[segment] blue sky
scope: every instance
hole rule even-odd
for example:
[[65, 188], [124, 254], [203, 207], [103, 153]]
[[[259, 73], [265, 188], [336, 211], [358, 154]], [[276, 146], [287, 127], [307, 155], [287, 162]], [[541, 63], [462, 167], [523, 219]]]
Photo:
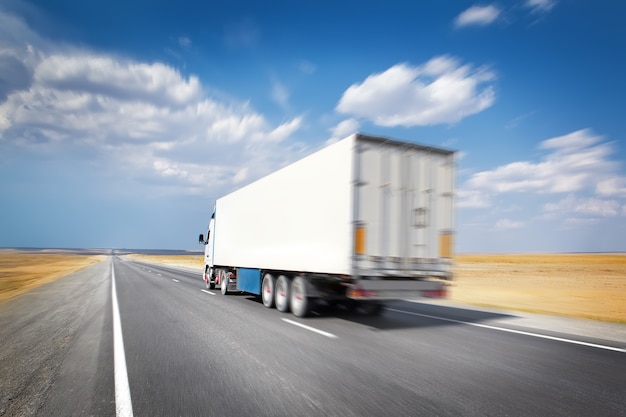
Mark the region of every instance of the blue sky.
[[619, 1], [529, 0], [474, 3], [470, 1], [302, 2], [298, 1], [230, 2], [58, 0], [47, 2], [0, 0], [0, 191], [3, 215], [0, 219], [0, 246], [197, 249], [196, 236], [205, 229], [215, 199], [335, 140], [357, 131], [458, 150], [456, 248], [458, 252], [525, 252], [626, 251], [626, 24], [626, 3]]

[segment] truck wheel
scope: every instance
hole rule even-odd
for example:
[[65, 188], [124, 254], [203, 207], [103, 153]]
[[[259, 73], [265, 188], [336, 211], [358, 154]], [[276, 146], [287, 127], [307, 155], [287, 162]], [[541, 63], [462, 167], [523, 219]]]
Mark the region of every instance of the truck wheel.
[[291, 288], [290, 303], [291, 310], [294, 315], [298, 317], [304, 317], [309, 314], [311, 301], [307, 296], [306, 289], [306, 283], [303, 277], [297, 275], [293, 280]]
[[228, 295], [228, 285], [229, 281], [228, 272], [221, 270], [219, 272], [220, 276], [220, 280], [221, 292], [224, 295]]
[[275, 295], [276, 279], [270, 274], [265, 274], [262, 283], [262, 300], [265, 307], [269, 308], [273, 308], [275, 305]]
[[275, 304], [277, 309], [282, 312], [288, 312], [289, 308], [289, 304], [290, 284], [289, 279], [284, 275], [280, 275], [276, 281], [275, 292]]

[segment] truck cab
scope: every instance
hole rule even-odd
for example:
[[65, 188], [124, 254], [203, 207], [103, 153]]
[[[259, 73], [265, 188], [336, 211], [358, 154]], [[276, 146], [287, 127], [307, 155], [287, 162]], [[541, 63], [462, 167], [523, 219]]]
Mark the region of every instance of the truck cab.
[[213, 255], [214, 251], [214, 239], [215, 217], [215, 211], [214, 211], [210, 221], [206, 235], [202, 234], [199, 235], [199, 243], [204, 245], [204, 262], [203, 279], [207, 289], [214, 289], [216, 284], [216, 275], [214, 269]]

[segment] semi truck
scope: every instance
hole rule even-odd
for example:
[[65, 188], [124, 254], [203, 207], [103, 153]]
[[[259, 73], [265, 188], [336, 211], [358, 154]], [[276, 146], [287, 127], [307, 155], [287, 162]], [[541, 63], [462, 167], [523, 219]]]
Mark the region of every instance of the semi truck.
[[341, 303], [369, 314], [378, 314], [386, 301], [419, 297], [446, 297], [447, 281], [452, 279], [455, 151], [410, 142], [362, 134], [353, 134], [216, 200], [206, 234], [199, 234], [199, 242], [205, 246], [203, 279], [208, 289], [220, 288], [222, 294], [244, 292], [259, 295], [264, 306], [304, 318], [319, 301], [329, 304]]

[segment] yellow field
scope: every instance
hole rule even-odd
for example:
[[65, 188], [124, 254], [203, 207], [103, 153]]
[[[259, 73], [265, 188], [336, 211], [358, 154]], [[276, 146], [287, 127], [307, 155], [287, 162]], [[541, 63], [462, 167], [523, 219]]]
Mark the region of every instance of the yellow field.
[[16, 253], [10, 251], [0, 251], [0, 302], [33, 289], [44, 284], [55, 280], [103, 260], [106, 256], [98, 255], [42, 254]]
[[137, 260], [139, 261], [144, 260], [148, 262], [153, 262], [168, 265], [187, 267], [202, 270], [204, 263], [204, 258], [202, 254], [192, 255], [157, 255], [135, 254], [124, 255], [126, 259]]
[[[450, 289], [450, 299], [454, 302], [540, 313], [626, 323], [626, 255], [600, 254], [569, 255], [565, 254], [547, 255], [481, 255], [460, 255], [455, 258], [455, 277]], [[24, 254], [0, 251], [0, 301], [4, 300], [103, 260], [103, 256], [43, 254]], [[187, 267], [201, 271], [203, 264], [203, 255], [179, 255], [171, 256], [130, 254], [126, 258]]]
[[557, 254], [555, 255], [462, 255], [455, 259], [455, 278], [451, 292], [451, 299], [458, 302], [543, 313], [626, 323], [626, 255], [600, 254]]

